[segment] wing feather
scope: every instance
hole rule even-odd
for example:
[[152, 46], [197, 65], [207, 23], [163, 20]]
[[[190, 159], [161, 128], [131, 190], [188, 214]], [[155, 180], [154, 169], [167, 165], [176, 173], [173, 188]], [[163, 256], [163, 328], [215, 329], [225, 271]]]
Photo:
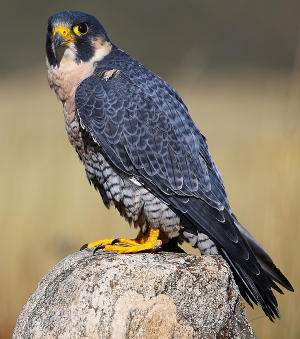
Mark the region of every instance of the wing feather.
[[[95, 75], [84, 80], [77, 89], [75, 99], [77, 112], [83, 128], [90, 134], [108, 160], [121, 171], [135, 177], [150, 191], [168, 204], [173, 211], [180, 217], [184, 225], [196, 234], [202, 232], [208, 235], [216, 244], [232, 268], [240, 284], [241, 293], [249, 303], [259, 303], [271, 320], [279, 314], [276, 301], [271, 289], [277, 287], [273, 279], [281, 284], [279, 274], [275, 275], [276, 265], [267, 265], [274, 271], [273, 276], [262, 269], [254, 254], [256, 247], [248, 244], [240, 231], [229, 205], [221, 176], [208, 151], [206, 141], [193, 122], [184, 104], [176, 92], [160, 78], [144, 68], [136, 67], [136, 80], [131, 79], [126, 72], [119, 72], [118, 76], [106, 81]], [[288, 286], [287, 279], [284, 284]]]

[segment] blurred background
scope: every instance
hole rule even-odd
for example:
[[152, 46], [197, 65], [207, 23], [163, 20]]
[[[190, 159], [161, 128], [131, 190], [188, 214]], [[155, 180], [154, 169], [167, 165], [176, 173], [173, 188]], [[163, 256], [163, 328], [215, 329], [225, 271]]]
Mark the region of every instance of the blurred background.
[[164, 78], [178, 90], [202, 133], [207, 137], [209, 148], [222, 174], [232, 207], [240, 221], [268, 251], [276, 263], [293, 284], [297, 292], [278, 297], [282, 319], [273, 324], [265, 317], [260, 309], [248, 310], [248, 316], [258, 338], [300, 338], [300, 324], [298, 320], [300, 279], [298, 254], [300, 214], [300, 95], [300, 0], [238, 0], [234, 1], [200, 0], [129, 1], [119, 0], [93, 1], [63, 0], [58, 2], [26, 1], [17, 0], [1, 3], [0, 103], [1, 192], [0, 197], [1, 252], [0, 259], [0, 338], [9, 337], [22, 307], [44, 274], [61, 259], [80, 248], [86, 242], [119, 235], [133, 237], [137, 232], [128, 227], [115, 210], [106, 211], [97, 193], [88, 185], [83, 168], [65, 136], [62, 108], [47, 83], [45, 64], [44, 42], [48, 16], [61, 10], [74, 9], [89, 12], [100, 19], [113, 42]]

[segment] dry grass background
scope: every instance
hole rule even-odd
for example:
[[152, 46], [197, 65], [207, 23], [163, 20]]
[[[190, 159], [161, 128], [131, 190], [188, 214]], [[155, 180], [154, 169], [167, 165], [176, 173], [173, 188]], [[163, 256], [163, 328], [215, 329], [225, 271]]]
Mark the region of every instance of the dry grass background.
[[[55, 96], [48, 88], [44, 70], [38, 72], [0, 81], [1, 122], [0, 129], [1, 169], [0, 219], [2, 239], [0, 261], [1, 265], [0, 292], [0, 337], [6, 337], [10, 334], [21, 308], [43, 275], [55, 264], [65, 256], [77, 250], [85, 242], [118, 235], [133, 236], [137, 233], [128, 227], [115, 210], [106, 211], [97, 193], [88, 185], [83, 169], [65, 136], [62, 109]], [[199, 128], [207, 137], [210, 151], [222, 173], [232, 207], [242, 224], [260, 241], [293, 284], [297, 292], [278, 297], [282, 319], [273, 324], [263, 317], [259, 307], [255, 311], [249, 310], [248, 316], [259, 338], [300, 338], [300, 327], [298, 319], [300, 279], [298, 252], [300, 240], [299, 232], [300, 216], [300, 124], [298, 95], [300, 88], [296, 71], [292, 74], [268, 73], [249, 73], [226, 76], [194, 78], [187, 70], [179, 71], [168, 79], [178, 90], [188, 107]]]

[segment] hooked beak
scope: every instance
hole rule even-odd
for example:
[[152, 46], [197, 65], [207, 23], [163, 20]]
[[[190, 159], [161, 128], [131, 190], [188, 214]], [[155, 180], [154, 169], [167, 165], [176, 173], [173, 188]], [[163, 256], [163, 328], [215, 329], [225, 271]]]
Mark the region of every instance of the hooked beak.
[[70, 29], [67, 28], [63, 26], [60, 26], [56, 27], [53, 33], [53, 37], [52, 42], [55, 49], [56, 49], [59, 47], [68, 45], [70, 42], [74, 42], [76, 41], [72, 38]]

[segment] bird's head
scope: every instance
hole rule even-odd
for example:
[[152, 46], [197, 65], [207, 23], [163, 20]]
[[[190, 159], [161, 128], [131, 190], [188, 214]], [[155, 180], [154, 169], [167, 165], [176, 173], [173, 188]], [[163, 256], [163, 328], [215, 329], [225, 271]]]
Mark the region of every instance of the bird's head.
[[55, 66], [60, 63], [64, 57], [72, 58], [76, 63], [89, 62], [97, 53], [106, 52], [102, 49], [112, 48], [108, 37], [104, 29], [98, 20], [94, 16], [78, 11], [66, 11], [51, 16], [48, 20], [48, 28], [46, 40], [46, 50], [48, 62], [51, 66]]

